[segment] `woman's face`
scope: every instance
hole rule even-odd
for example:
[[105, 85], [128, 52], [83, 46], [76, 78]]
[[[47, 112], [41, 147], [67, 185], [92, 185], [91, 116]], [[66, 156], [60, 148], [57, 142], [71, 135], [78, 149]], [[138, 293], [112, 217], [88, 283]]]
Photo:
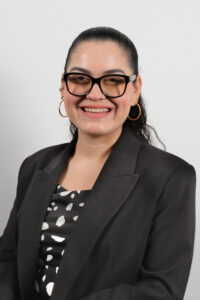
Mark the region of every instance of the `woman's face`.
[[[131, 106], [137, 103], [139, 96], [142, 82], [140, 76], [137, 76], [137, 81], [128, 83], [125, 93], [121, 97], [115, 98], [110, 98], [104, 95], [97, 84], [95, 84], [89, 94], [85, 96], [74, 96], [69, 93], [64, 82], [62, 73], [61, 84], [61, 92], [63, 99], [66, 113], [73, 123], [78, 129], [79, 134], [82, 132], [86, 134], [99, 135], [107, 135], [119, 129], [121, 133], [122, 126], [128, 116]], [[66, 72], [79, 72], [87, 74], [87, 72], [76, 69], [70, 70], [73, 68], [85, 68], [94, 78], [99, 77], [104, 75], [104, 72], [113, 69], [122, 69], [125, 75], [132, 75], [133, 73], [128, 64], [126, 53], [115, 43], [111, 41], [95, 41], [86, 41], [79, 44], [72, 54], [70, 62]], [[78, 107], [80, 106], [94, 105], [95, 107], [102, 106], [106, 106], [113, 109], [110, 113], [105, 114], [101, 117], [96, 118], [92, 117], [98, 113], [91, 113], [87, 115]], [[119, 72], [110, 72], [110, 74], [117, 74], [123, 73]]]

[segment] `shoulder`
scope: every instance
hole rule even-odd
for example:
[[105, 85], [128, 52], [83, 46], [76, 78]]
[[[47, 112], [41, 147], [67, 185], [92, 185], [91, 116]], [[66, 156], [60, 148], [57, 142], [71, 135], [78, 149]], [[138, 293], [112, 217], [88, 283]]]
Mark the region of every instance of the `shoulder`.
[[151, 144], [148, 144], [142, 141], [141, 145], [141, 149], [138, 160], [138, 170], [141, 172], [146, 172], [150, 174], [153, 174], [160, 177], [160, 176], [164, 178], [164, 177], [169, 176], [178, 169], [180, 168], [186, 170], [186, 172], [192, 172], [193, 174], [196, 173], [195, 168], [190, 162], [186, 160], [182, 157], [170, 152], [161, 149], [156, 147]]
[[42, 148], [32, 153], [27, 157], [30, 160], [28, 161], [36, 162], [40, 162], [45, 161], [45, 162], [50, 160], [61, 151], [65, 148], [68, 143], [61, 143], [63, 144], [59, 144], [48, 146], [49, 147]]
[[23, 175], [26, 176], [28, 175], [28, 173], [33, 174], [33, 173], [36, 169], [41, 168], [47, 164], [49, 162], [67, 146], [70, 142], [65, 142], [67, 143], [64, 143], [48, 146], [40, 149], [30, 154], [26, 157], [25, 157], [20, 166], [19, 173], [19, 180]]

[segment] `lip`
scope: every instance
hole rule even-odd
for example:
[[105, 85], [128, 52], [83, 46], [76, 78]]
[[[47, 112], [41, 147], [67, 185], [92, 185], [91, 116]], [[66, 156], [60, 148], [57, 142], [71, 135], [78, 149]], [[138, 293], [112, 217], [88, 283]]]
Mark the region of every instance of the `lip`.
[[109, 106], [103, 105], [81, 105], [78, 107], [82, 107], [95, 108], [107, 108], [112, 110], [114, 108]]
[[[111, 108], [111, 110], [109, 112], [105, 113], [98, 113], [86, 112], [81, 109], [81, 107], [86, 107], [105, 108], [105, 107], [104, 105], [104, 107], [100, 106], [102, 107], [98, 106], [99, 107], [95, 106], [79, 106], [78, 109], [82, 115], [83, 115], [90, 118], [95, 119], [105, 117], [107, 117], [111, 115], [113, 111], [113, 108]], [[107, 107], [106, 108], [110, 108], [111, 107]]]

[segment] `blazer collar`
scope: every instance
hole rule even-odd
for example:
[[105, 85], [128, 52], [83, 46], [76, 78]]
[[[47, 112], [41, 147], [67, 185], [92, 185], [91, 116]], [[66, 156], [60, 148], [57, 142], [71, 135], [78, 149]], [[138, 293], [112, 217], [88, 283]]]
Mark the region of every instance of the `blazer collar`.
[[[116, 142], [103, 168], [104, 169], [109, 169], [113, 176], [127, 175], [135, 172], [136, 163], [137, 161], [137, 157], [141, 143], [141, 142], [134, 132], [128, 126], [124, 127], [120, 136]], [[61, 168], [66, 167], [66, 163], [71, 156], [74, 152], [76, 144], [75, 140], [68, 143], [61, 153], [54, 158], [42, 171], [48, 176], [51, 176], [53, 172]], [[120, 160], [118, 159], [120, 155]]]
[[[101, 233], [110, 220], [120, 209], [128, 197], [135, 187], [140, 175], [135, 172], [138, 157], [141, 145], [141, 142], [129, 127], [124, 127], [120, 136], [114, 145], [111, 152], [102, 169], [92, 189], [87, 195], [87, 209], [83, 210], [70, 238], [70, 242], [66, 243], [67, 251], [64, 252], [56, 278], [51, 300], [66, 300], [74, 282], [84, 266]], [[18, 259], [19, 281], [21, 292], [24, 299], [30, 294], [30, 289], [32, 289], [37, 270], [38, 254], [41, 232], [42, 223], [45, 217], [46, 211], [51, 199], [51, 196], [57, 185], [62, 172], [65, 168], [67, 162], [75, 150], [76, 143], [74, 142], [67, 143], [65, 148], [51, 161], [42, 169], [37, 169], [24, 197], [22, 209], [20, 209], [18, 243]]]

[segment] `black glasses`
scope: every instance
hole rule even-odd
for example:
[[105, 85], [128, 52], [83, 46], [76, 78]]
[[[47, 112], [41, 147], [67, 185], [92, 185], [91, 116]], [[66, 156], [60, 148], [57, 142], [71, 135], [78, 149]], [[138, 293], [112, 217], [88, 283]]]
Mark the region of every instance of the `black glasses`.
[[126, 89], [128, 83], [136, 80], [136, 74], [130, 75], [130, 76], [119, 74], [115, 74], [105, 75], [98, 78], [93, 78], [92, 76], [81, 73], [75, 72], [72, 72], [68, 73], [64, 73], [63, 78], [66, 84], [67, 89], [69, 93], [75, 96], [84, 96], [90, 93], [91, 90], [95, 82], [99, 85], [101, 91], [104, 95], [109, 97], [116, 98], [121, 96], [125, 93]]

